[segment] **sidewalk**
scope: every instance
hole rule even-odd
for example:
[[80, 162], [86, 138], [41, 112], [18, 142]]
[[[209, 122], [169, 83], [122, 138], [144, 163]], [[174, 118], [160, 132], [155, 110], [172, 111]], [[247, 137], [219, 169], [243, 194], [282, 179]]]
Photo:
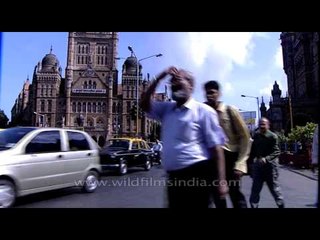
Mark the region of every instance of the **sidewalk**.
[[292, 166], [288, 165], [280, 165], [280, 168], [288, 170], [295, 173], [303, 176], [313, 180], [318, 181], [318, 172], [316, 173], [312, 172], [311, 169], [308, 169], [296, 168]]

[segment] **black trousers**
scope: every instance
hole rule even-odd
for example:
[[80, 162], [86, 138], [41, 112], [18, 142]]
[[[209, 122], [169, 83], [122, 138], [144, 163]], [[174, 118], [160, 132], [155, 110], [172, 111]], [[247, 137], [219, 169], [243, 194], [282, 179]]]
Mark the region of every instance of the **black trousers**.
[[214, 174], [213, 163], [212, 161], [202, 161], [180, 170], [172, 171], [168, 172], [167, 188], [168, 198], [168, 208], [208, 208], [210, 204], [210, 197], [212, 194], [212, 183]]
[[[241, 179], [238, 179], [234, 174], [234, 169], [235, 163], [238, 157], [238, 153], [236, 152], [230, 152], [225, 150], [224, 152], [225, 156], [226, 168], [226, 178], [228, 182], [229, 190], [229, 195], [234, 208], [247, 208], [247, 204], [246, 199], [244, 195], [241, 191]], [[213, 192], [213, 200], [216, 207], [217, 208], [227, 208], [227, 204], [226, 199], [221, 199], [219, 196], [217, 187], [214, 187]]]

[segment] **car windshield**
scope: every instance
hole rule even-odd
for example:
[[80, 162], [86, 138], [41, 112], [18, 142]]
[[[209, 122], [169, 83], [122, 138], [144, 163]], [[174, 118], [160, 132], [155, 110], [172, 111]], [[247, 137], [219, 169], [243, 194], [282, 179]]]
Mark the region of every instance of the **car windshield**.
[[32, 131], [36, 128], [10, 128], [2, 131], [0, 131], [0, 151], [9, 149], [13, 147], [27, 134], [31, 131]]
[[112, 150], [112, 148], [123, 149], [128, 150], [129, 148], [129, 140], [117, 139], [110, 139], [107, 143], [107, 148], [111, 148]]

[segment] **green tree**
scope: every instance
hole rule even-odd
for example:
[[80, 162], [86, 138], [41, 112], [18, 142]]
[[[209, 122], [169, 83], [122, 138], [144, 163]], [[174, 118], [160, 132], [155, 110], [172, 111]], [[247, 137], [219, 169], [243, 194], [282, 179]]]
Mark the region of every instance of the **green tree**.
[[8, 118], [2, 109], [1, 111], [0, 109], [0, 128], [6, 128], [8, 124], [9, 119]]
[[296, 126], [288, 135], [288, 141], [292, 142], [296, 142], [299, 141], [302, 143], [310, 143], [312, 140], [313, 136], [316, 126], [316, 124], [311, 122], [309, 122], [304, 126]]

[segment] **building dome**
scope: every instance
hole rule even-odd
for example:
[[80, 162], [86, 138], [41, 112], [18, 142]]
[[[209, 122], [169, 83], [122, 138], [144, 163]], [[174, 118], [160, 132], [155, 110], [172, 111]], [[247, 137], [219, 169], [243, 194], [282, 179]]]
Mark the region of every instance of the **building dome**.
[[[137, 70], [136, 67], [137, 69], [137, 61], [135, 57], [131, 56], [129, 57], [125, 60], [124, 64], [123, 64], [127, 74], [136, 74]], [[140, 62], [139, 65], [139, 70], [141, 70], [142, 66]]]
[[52, 49], [51, 49], [49, 54], [45, 54], [47, 55], [42, 59], [42, 71], [49, 72], [57, 70], [59, 67], [59, 62], [56, 56], [57, 55], [52, 54]]

